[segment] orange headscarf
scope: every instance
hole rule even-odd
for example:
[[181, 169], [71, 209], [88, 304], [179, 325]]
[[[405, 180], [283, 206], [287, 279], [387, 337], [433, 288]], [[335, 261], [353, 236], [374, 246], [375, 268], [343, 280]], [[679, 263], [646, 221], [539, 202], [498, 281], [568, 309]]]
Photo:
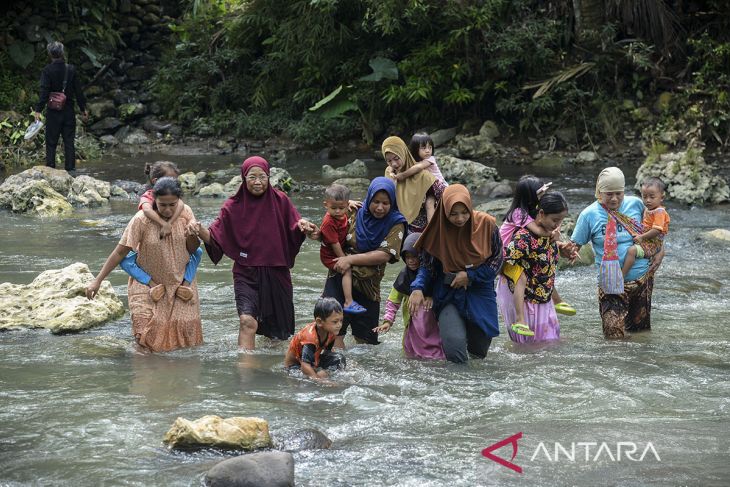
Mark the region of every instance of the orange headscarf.
[[[447, 187], [444, 192], [435, 214], [424, 230], [415, 247], [424, 250], [441, 261], [445, 272], [459, 272], [473, 266], [479, 266], [492, 255], [491, 243], [496, 224], [494, 217], [484, 212], [473, 210], [471, 199], [468, 189], [460, 184], [454, 184]], [[471, 213], [471, 218], [463, 227], [457, 227], [448, 221], [448, 216], [456, 203], [463, 203]]]
[[[425, 199], [427, 192], [436, 180], [435, 176], [428, 171], [421, 171], [420, 173], [396, 183], [396, 200], [398, 204], [399, 211], [404, 215], [409, 223], [413, 222], [418, 216]], [[417, 164], [404, 141], [400, 138], [396, 136], [392, 136], [385, 139], [382, 145], [382, 153], [385, 158], [387, 152], [397, 155], [403, 161], [402, 172]], [[394, 175], [391, 168], [387, 167], [384, 176], [394, 180]]]

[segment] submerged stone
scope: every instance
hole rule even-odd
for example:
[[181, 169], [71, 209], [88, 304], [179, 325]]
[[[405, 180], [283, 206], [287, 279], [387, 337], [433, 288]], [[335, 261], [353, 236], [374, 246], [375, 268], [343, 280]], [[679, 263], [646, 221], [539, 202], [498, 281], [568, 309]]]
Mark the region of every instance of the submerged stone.
[[208, 471], [205, 480], [205, 485], [209, 487], [294, 487], [294, 460], [291, 453], [273, 451], [271, 452], [262, 452], [245, 455], [222, 461]]

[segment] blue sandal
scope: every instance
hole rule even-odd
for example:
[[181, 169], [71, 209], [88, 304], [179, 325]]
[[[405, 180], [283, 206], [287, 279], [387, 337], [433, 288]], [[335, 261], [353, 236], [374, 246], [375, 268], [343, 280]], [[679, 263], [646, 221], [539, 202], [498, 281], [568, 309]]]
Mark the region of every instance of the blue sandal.
[[343, 309], [344, 313], [353, 314], [360, 314], [364, 313], [368, 310], [367, 309], [355, 301], [353, 301], [350, 306], [347, 307]]

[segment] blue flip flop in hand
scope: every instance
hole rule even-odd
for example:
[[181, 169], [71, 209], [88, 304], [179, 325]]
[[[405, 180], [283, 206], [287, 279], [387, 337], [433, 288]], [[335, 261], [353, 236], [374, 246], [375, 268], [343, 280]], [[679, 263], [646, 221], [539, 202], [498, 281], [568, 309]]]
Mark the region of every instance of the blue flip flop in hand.
[[368, 310], [367, 309], [355, 301], [354, 301], [348, 306], [343, 309], [344, 313], [353, 314], [360, 314], [364, 313]]

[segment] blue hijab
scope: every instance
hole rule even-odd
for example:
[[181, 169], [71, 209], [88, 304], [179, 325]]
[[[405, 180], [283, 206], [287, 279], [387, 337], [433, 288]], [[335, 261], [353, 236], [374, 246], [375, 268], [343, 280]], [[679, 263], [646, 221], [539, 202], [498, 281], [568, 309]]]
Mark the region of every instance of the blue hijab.
[[[404, 224], [404, 234], [406, 229], [407, 220], [398, 210], [395, 191], [395, 184], [391, 179], [384, 177], [376, 177], [371, 183], [368, 189], [363, 205], [358, 211], [356, 216], [355, 231], [357, 250], [360, 252], [366, 252], [378, 249], [392, 227], [399, 223]], [[384, 217], [379, 219], [373, 216], [369, 210], [369, 206], [374, 196], [379, 191], [386, 191], [391, 201], [391, 207], [389, 213]]]

